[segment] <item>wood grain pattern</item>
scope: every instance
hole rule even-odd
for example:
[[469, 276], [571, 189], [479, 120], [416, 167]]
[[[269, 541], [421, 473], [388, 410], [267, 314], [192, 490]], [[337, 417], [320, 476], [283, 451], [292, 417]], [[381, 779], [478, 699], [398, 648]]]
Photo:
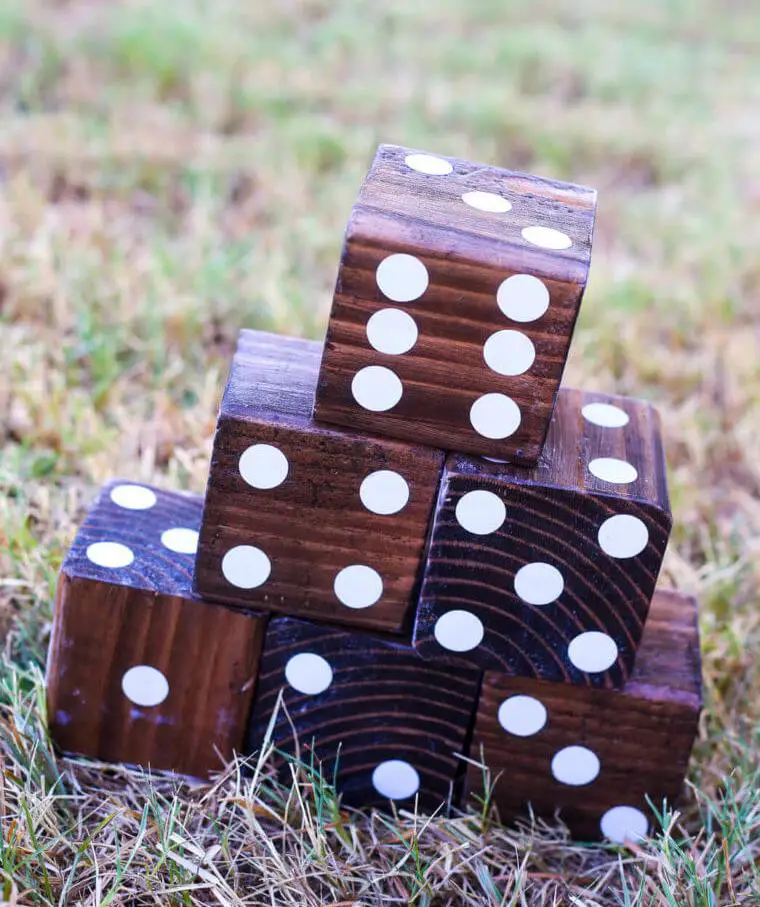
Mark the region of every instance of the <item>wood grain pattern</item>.
[[[621, 691], [583, 688], [486, 672], [480, 700], [471, 754], [476, 761], [482, 757], [494, 775], [504, 772], [495, 787], [494, 800], [504, 821], [527, 813], [529, 805], [537, 816], [553, 817], [557, 811], [576, 837], [598, 838], [603, 815], [618, 806], [632, 807], [652, 821], [653, 815], [646, 798], [660, 811], [665, 798], [672, 806], [680, 793], [697, 728], [701, 704], [701, 680], [696, 601], [674, 591], [656, 592], [633, 676]], [[564, 784], [553, 774], [553, 764], [561, 776], [574, 770], [578, 781], [595, 766], [586, 753], [555, 757], [568, 747], [582, 747], [598, 759], [598, 775], [586, 783]], [[545, 710], [545, 724], [533, 733], [517, 734], [535, 729], [539, 721], [530, 726], [531, 707], [517, 696], [537, 700]], [[482, 792], [482, 772], [476, 767], [468, 768], [468, 781], [472, 794]]]
[[[421, 661], [412, 648], [374, 636], [353, 633], [287, 618], [276, 618], [269, 623], [248, 739], [248, 750], [255, 753], [261, 746], [281, 690], [300, 745], [300, 758], [309, 765], [313, 757], [322, 761], [323, 776], [332, 780], [338, 758], [337, 786], [345, 804], [361, 807], [388, 806], [388, 792], [399, 794], [393, 798], [399, 807], [412, 807], [416, 792], [421, 808], [432, 811], [447, 801], [464, 764], [455, 756], [466, 748], [478, 695], [480, 674], [470, 669], [452, 672], [447, 665]], [[274, 724], [273, 743], [283, 752], [296, 752], [293, 731], [284, 711], [280, 711]], [[277, 757], [284, 778], [289, 776], [285, 759]]]
[[[405, 163], [413, 149], [381, 145], [348, 224], [328, 327], [314, 414], [321, 420], [447, 449], [500, 457], [525, 465], [535, 464], [545, 437], [588, 275], [596, 196], [592, 190], [450, 158], [441, 160], [453, 169], [444, 176], [417, 172]], [[383, 291], [378, 269], [389, 256], [400, 253], [417, 257], [426, 267], [429, 283], [426, 290], [409, 301], [398, 301]], [[370, 365], [393, 371], [404, 389], [398, 402], [387, 410], [371, 411], [359, 404], [352, 390], [356, 374]], [[391, 343], [398, 341], [398, 328], [413, 318], [418, 336], [412, 347], [400, 354], [370, 343], [370, 320], [389, 310], [401, 312], [387, 322]], [[489, 438], [472, 425], [472, 405], [488, 394], [506, 395], [520, 411], [518, 428], [481, 413]], [[547, 311], [526, 311], [530, 289], [500, 290], [506, 279], [525, 274], [549, 297]], [[561, 231], [571, 244], [567, 249], [542, 249], [524, 240], [521, 230], [535, 226]], [[512, 204], [508, 212], [484, 212], [464, 203], [463, 195], [474, 191], [494, 194]], [[536, 357], [532, 364], [519, 364], [526, 349], [532, 346]], [[487, 340], [494, 358], [484, 359]], [[488, 339], [509, 330], [499, 341]]]
[[[201, 499], [119, 481], [105, 486], [85, 520], [63, 564], [59, 581], [47, 673], [48, 712], [53, 739], [62, 751], [203, 777], [242, 747], [264, 633], [265, 618], [202, 602], [191, 590], [194, 546], [201, 515]], [[118, 505], [118, 500], [134, 505], [154, 504], [143, 509]]]
[[[222, 404], [214, 444], [196, 571], [196, 587], [205, 597], [229, 600], [238, 605], [396, 632], [406, 628], [416, 591], [425, 539], [444, 453], [417, 445], [366, 436], [313, 422], [311, 412], [321, 350], [317, 343], [243, 330]], [[239, 576], [229, 569], [229, 551], [257, 549], [264, 568], [249, 580], [244, 563]], [[274, 465], [273, 471], [255, 457], [265, 448]]]
[[[620, 686], [629, 678], [672, 525], [657, 412], [642, 401], [562, 389], [539, 464], [531, 470], [455, 454], [447, 458], [432, 528], [415, 628], [414, 643], [423, 656], [436, 657], [447, 651], [446, 628], [457, 656], [484, 669], [563, 682], [611, 687]], [[584, 412], [598, 419], [627, 424], [602, 426], [585, 417]], [[593, 469], [603, 476], [632, 481], [612, 482], [594, 475]], [[482, 628], [482, 641], [477, 639], [477, 626]], [[472, 645], [466, 649], [468, 626]]]

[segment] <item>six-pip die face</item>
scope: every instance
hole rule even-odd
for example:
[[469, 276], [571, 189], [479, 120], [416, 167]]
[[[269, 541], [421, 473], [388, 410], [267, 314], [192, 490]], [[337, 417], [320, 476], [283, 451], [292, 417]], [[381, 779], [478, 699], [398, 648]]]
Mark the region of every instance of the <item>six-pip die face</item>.
[[446, 461], [428, 548], [414, 634], [415, 645], [424, 657], [457, 656], [486, 670], [580, 685], [618, 687], [630, 676], [672, 525], [658, 418], [652, 407], [642, 401], [562, 389], [541, 458], [533, 470], [458, 454], [450, 455]]
[[526, 466], [536, 463], [543, 444], [588, 275], [596, 196], [594, 190], [458, 160], [436, 157], [397, 146], [381, 145], [348, 223], [324, 350], [314, 413], [318, 419], [446, 449], [501, 457]]

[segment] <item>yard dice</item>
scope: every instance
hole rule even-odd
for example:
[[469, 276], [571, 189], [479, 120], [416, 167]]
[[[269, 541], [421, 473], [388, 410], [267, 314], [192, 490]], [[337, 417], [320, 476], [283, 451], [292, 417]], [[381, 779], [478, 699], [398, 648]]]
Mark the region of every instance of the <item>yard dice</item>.
[[369, 436], [313, 422], [312, 409], [320, 355], [318, 343], [250, 331], [242, 331], [219, 416], [206, 495], [196, 572], [196, 586], [203, 596], [282, 613], [398, 632], [409, 624], [431, 510], [440, 475], [443, 453], [420, 445]]
[[483, 792], [483, 773], [476, 763], [483, 758], [494, 779], [493, 799], [503, 821], [532, 812], [549, 819], [558, 814], [568, 824], [574, 835], [587, 838], [604, 836], [616, 842], [633, 841], [651, 831], [665, 803], [672, 807], [680, 793], [697, 729], [702, 701], [697, 611], [694, 599], [669, 590], [655, 594], [634, 672], [622, 690], [592, 689], [486, 672], [476, 719], [468, 777], [470, 792], [476, 795]]
[[505, 458], [524, 465], [535, 465], [543, 444], [588, 275], [596, 196], [591, 189], [383, 144], [367, 176], [347, 228], [321, 366], [315, 413], [317, 419], [446, 449]]
[[[281, 775], [287, 781], [291, 773], [284, 755], [298, 752], [304, 763], [321, 767], [324, 778], [335, 781], [344, 803], [355, 806], [388, 806], [389, 799], [403, 807], [413, 807], [415, 800], [425, 810], [435, 810], [457, 795], [459, 777], [478, 694], [480, 675], [475, 669], [453, 669], [443, 662], [423, 662], [410, 646], [372, 636], [286, 618], [273, 619], [268, 627], [247, 746], [252, 753], [260, 749], [270, 728]], [[276, 711], [281, 690], [282, 708]]]
[[453, 654], [486, 670], [577, 684], [620, 687], [630, 675], [669, 536], [671, 521], [658, 416], [650, 405], [631, 399], [563, 389], [560, 393], [543, 454], [532, 470], [453, 453], [446, 461], [432, 528], [415, 628], [415, 644], [425, 657]]
[[61, 567], [47, 670], [48, 710], [52, 737], [62, 751], [202, 777], [241, 750], [257, 672], [266, 621], [258, 615], [241, 613], [201, 601], [190, 589], [202, 505], [200, 498], [166, 492], [140, 484], [117, 481], [106, 486], [94, 503]]

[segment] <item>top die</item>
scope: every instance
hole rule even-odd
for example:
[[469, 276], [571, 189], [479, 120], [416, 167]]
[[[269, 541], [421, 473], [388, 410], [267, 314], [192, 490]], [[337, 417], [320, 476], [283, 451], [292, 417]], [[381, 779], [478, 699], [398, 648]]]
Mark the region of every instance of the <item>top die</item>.
[[595, 190], [383, 144], [366, 178], [347, 227], [320, 372], [315, 409], [317, 419], [450, 450], [498, 457], [523, 465], [535, 465], [544, 442], [588, 274], [596, 199]]

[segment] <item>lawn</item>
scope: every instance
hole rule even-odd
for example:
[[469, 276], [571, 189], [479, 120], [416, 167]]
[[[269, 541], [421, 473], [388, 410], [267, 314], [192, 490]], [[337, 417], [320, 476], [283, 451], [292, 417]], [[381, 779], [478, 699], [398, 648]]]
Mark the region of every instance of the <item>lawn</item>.
[[[188, 0], [141, 2], [0, 0], [0, 635], [5, 638], [0, 666], [0, 893], [18, 904], [425, 905], [703, 905], [760, 903], [760, 297], [760, 8], [739, 0], [386, 0]], [[57, 568], [96, 485], [113, 475], [203, 492], [218, 399], [236, 332], [243, 325], [319, 338], [323, 335], [344, 225], [365, 169], [381, 140], [595, 186], [601, 194], [592, 275], [566, 376], [573, 385], [648, 398], [662, 411], [676, 525], [661, 579], [700, 597], [706, 704], [683, 805], [651, 839], [632, 849], [571, 844], [560, 826], [504, 828], [477, 809], [451, 818], [360, 816], [339, 811], [329, 789], [274, 791], [232, 766], [213, 786], [196, 786], [54, 757], [45, 733], [42, 676]]]

